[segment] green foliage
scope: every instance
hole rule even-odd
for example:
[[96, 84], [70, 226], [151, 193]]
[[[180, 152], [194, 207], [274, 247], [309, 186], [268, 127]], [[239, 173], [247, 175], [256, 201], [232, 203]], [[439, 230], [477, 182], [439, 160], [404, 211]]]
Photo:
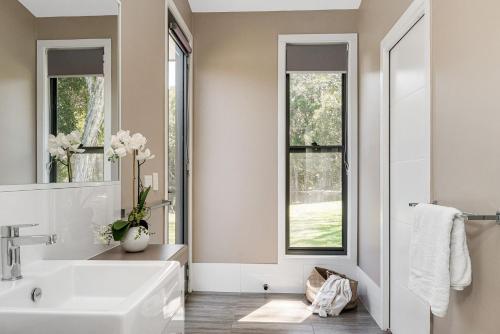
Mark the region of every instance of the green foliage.
[[139, 194], [138, 203], [138, 210], [140, 211], [144, 210], [146, 200], [150, 190], [151, 190], [151, 187], [147, 187], [147, 188], [141, 190]]
[[335, 73], [292, 73], [290, 76], [290, 145], [310, 145], [314, 142], [320, 145], [338, 145], [342, 143], [342, 78], [341, 74]]
[[131, 227], [142, 227], [147, 231], [149, 227], [145, 220], [150, 211], [146, 204], [146, 200], [149, 193], [152, 187], [148, 187], [142, 189], [139, 194], [137, 206], [134, 207], [129, 214], [127, 220], [118, 220], [113, 223], [111, 228], [114, 241], [119, 241], [123, 239], [127, 232]]
[[111, 227], [113, 238], [115, 241], [119, 241], [123, 239], [123, 238], [126, 234], [131, 226], [129, 225], [131, 225], [130, 221], [118, 220], [112, 224], [112, 229]]
[[[97, 94], [96, 86], [96, 80], [102, 80], [102, 77], [60, 77], [53, 80], [57, 80], [57, 97], [56, 101], [57, 107], [57, 126], [56, 133], [69, 133], [76, 130], [83, 134], [85, 129], [87, 118], [89, 111], [89, 104], [94, 94]], [[54, 161], [57, 177], [56, 182], [67, 182], [69, 178], [68, 171], [68, 167], [60, 162]], [[97, 138], [92, 139], [92, 146], [104, 146], [104, 122], [100, 123]], [[101, 180], [103, 176], [97, 175], [95, 181]], [[72, 166], [74, 170], [76, 166]]]
[[[84, 133], [86, 120], [90, 101], [94, 93], [95, 81], [100, 80], [100, 77], [62, 77], [57, 79], [57, 132], [69, 133], [77, 129], [80, 133]], [[102, 146], [104, 143], [104, 125], [102, 121], [99, 127], [98, 137], [95, 146]]]
[[[317, 145], [342, 145], [342, 75], [338, 73], [290, 73], [290, 125], [289, 140], [291, 146]], [[342, 152], [323, 153], [290, 153], [290, 199], [291, 203], [319, 202], [336, 200], [342, 190]]]

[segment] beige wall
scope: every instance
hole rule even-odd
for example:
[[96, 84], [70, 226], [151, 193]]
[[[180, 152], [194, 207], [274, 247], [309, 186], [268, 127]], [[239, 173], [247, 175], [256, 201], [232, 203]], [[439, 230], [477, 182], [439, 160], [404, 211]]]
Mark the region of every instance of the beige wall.
[[194, 262], [254, 263], [277, 263], [277, 40], [278, 34], [329, 33], [347, 33], [356, 32], [356, 11], [320, 11], [316, 12], [231, 13], [194, 14], [195, 57], [194, 62], [194, 109], [193, 258]]
[[190, 5], [188, 0], [173, 0], [173, 1], [175, 5], [182, 17], [189, 29], [192, 31], [192, 13]]
[[[147, 162], [142, 168], [143, 176], [155, 172], [159, 173], [159, 184], [163, 186], [165, 173], [164, 154], [165, 147], [164, 142], [165, 78], [165, 16], [165, 0], [157, 0], [139, 1], [133, 0], [123, 0], [122, 5], [122, 115], [122, 128], [135, 132], [140, 132], [148, 138], [148, 146], [156, 158]], [[129, 211], [132, 205], [132, 166], [131, 157], [122, 160], [122, 207]], [[164, 223], [163, 209], [154, 209], [149, 220], [153, 234], [152, 241], [158, 243], [163, 243]], [[163, 199], [165, 195], [162, 186], [159, 191], [152, 191], [148, 198], [148, 203], [153, 204]]]
[[0, 139], [3, 144], [0, 147], [0, 184], [24, 184], [36, 182], [36, 56], [36, 42], [34, 18], [17, 0], [2, 0], [0, 7]]
[[[165, 47], [167, 39], [165, 32], [165, 0], [149, 0], [145, 1], [127, 0], [122, 0], [122, 45], [121, 49], [122, 61], [122, 129], [128, 129], [132, 132], [140, 132], [148, 138], [148, 146], [155, 155], [155, 159], [148, 161], [142, 168], [142, 175], [150, 175], [155, 171], [159, 176], [160, 191], [151, 191], [148, 200], [148, 204], [156, 204], [166, 197], [163, 187], [165, 180], [165, 135], [164, 130], [165, 96], [166, 92], [165, 81], [165, 62], [167, 58]], [[132, 164], [129, 158], [124, 158], [122, 172], [122, 206], [128, 210], [132, 205]], [[154, 209], [149, 220], [153, 234], [152, 239], [153, 243], [164, 243], [164, 209]], [[192, 15], [188, 0], [173, 0], [176, 6], [187, 25], [191, 27]]]
[[[433, 151], [432, 155], [433, 197], [442, 203], [452, 205], [466, 211], [492, 213], [500, 207], [500, 141], [498, 126], [500, 122], [500, 109], [498, 100], [500, 85], [500, 23], [499, 19], [500, 3], [495, 0], [484, 0], [479, 3], [466, 0], [434, 0], [432, 4], [433, 120]], [[500, 291], [500, 228], [493, 223], [467, 222], [468, 243], [472, 261], [473, 283], [465, 291], [452, 293], [448, 315], [443, 319], [433, 318], [433, 332], [437, 334], [487, 334], [499, 332], [500, 321], [497, 314]]]
[[364, 0], [359, 10], [358, 36], [359, 40], [359, 138], [359, 224], [358, 231], [359, 265], [378, 285], [380, 282], [380, 258], [381, 254], [380, 235], [380, 142], [380, 42], [409, 5], [412, 0]]

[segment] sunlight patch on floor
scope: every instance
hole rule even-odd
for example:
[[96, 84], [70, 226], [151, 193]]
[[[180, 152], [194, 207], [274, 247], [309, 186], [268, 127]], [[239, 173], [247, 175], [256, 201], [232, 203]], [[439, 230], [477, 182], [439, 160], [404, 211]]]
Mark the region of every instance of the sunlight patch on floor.
[[311, 311], [308, 310], [308, 306], [301, 301], [287, 300], [272, 300], [239, 320], [239, 322], [273, 323], [301, 323], [307, 319], [311, 315]]

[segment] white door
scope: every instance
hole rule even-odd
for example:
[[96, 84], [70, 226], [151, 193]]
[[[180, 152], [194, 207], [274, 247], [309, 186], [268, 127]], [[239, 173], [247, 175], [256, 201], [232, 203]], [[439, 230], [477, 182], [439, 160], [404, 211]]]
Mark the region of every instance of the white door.
[[414, 213], [407, 203], [412, 202], [424, 202], [429, 200], [429, 130], [426, 100], [425, 24], [422, 18], [408, 32], [390, 51], [390, 96], [389, 100], [390, 114], [390, 299], [390, 327], [393, 334], [430, 334], [430, 321], [429, 308], [408, 289], [409, 269], [409, 249], [411, 225]]

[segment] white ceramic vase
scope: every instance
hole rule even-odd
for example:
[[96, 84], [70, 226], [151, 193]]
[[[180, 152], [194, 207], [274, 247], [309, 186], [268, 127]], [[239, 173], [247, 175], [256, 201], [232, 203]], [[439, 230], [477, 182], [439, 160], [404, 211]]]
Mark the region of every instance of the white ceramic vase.
[[[131, 227], [121, 241], [121, 245], [123, 249], [127, 252], [140, 252], [147, 248], [148, 244], [149, 244], [150, 236], [148, 232], [144, 227], [140, 226], [141, 227]], [[139, 229], [141, 230], [139, 235]]]

